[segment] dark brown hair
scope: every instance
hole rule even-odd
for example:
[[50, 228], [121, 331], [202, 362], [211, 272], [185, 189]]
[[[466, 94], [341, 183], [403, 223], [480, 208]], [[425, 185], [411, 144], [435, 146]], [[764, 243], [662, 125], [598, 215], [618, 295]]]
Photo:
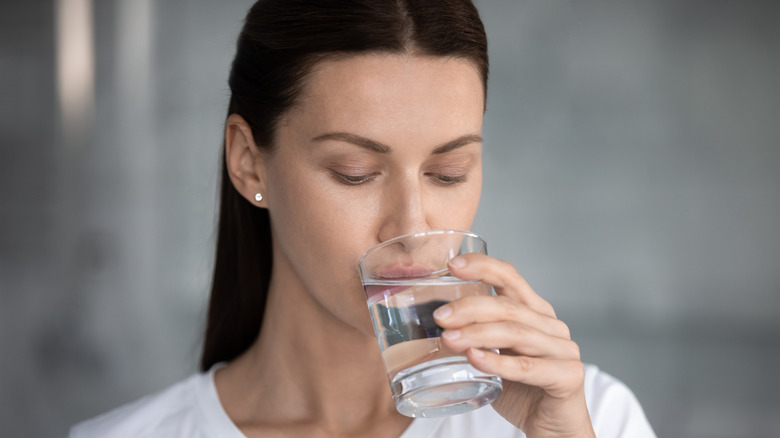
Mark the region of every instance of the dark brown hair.
[[[316, 63], [326, 58], [365, 53], [405, 53], [462, 58], [471, 61], [481, 76], [486, 96], [488, 69], [487, 40], [478, 12], [469, 0], [260, 0], [250, 9], [239, 37], [229, 79], [231, 96], [228, 113], [241, 115], [250, 125], [256, 145], [263, 148], [273, 149], [276, 124], [295, 104], [306, 77]], [[249, 348], [258, 335], [263, 317], [272, 264], [271, 230], [268, 210], [254, 206], [237, 193], [229, 178], [223, 155], [219, 219], [215, 263], [201, 365], [204, 372], [217, 362], [232, 360]]]

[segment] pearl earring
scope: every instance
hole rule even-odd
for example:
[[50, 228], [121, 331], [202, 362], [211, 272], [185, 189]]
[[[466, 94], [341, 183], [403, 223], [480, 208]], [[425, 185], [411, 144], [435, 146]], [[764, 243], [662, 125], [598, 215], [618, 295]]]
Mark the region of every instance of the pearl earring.
[[256, 193], [255, 195], [255, 199], [258, 203], [259, 202], [263, 200], [263, 196], [259, 193]]

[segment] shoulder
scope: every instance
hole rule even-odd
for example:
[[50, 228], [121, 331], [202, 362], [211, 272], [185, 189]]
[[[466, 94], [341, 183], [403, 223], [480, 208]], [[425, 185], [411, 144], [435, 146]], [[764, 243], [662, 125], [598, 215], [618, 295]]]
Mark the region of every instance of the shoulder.
[[202, 428], [198, 405], [198, 398], [199, 386], [209, 374], [196, 374], [158, 393], [148, 396], [76, 425], [70, 430], [70, 438], [110, 437], [140, 437], [165, 436], [175, 437], [182, 436], [195, 437], [199, 436], [198, 430]]

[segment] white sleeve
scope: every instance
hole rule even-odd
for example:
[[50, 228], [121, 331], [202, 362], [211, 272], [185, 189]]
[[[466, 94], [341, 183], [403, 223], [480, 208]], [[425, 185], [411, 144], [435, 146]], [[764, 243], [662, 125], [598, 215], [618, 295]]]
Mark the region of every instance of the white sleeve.
[[589, 411], [594, 429], [598, 438], [655, 438], [656, 436], [639, 402], [631, 390], [623, 383], [592, 365], [586, 365], [585, 392]]

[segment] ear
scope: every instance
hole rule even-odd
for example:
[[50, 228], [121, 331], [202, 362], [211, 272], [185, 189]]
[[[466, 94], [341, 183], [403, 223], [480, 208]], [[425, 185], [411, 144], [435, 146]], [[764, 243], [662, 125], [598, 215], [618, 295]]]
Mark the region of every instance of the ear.
[[266, 200], [257, 201], [255, 197], [258, 192], [266, 197], [265, 186], [264, 156], [255, 143], [250, 126], [239, 114], [232, 114], [227, 118], [225, 132], [225, 160], [230, 180], [238, 192], [251, 203], [257, 206], [266, 207]]

